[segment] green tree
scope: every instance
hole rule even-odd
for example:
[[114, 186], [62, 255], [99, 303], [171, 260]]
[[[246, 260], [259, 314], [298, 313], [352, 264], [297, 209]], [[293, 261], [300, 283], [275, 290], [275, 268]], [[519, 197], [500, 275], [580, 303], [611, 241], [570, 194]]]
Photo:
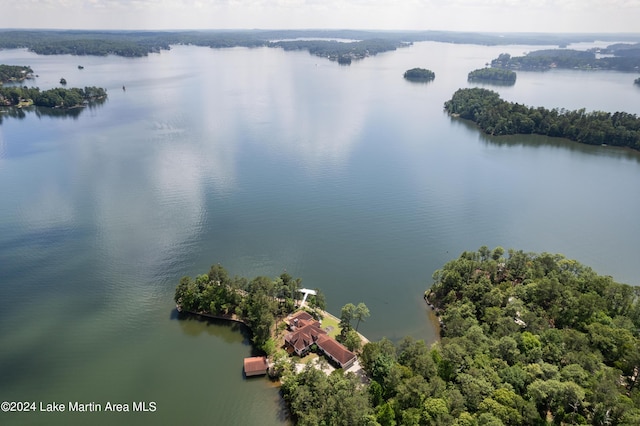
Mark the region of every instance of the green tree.
[[351, 303], [348, 303], [342, 307], [341, 312], [340, 321], [339, 325], [345, 333], [352, 328], [351, 325], [351, 321], [353, 320], [356, 310], [356, 306]]
[[363, 321], [370, 316], [370, 312], [368, 308], [365, 304], [361, 302], [356, 306], [354, 311], [353, 314], [353, 319], [357, 319], [356, 330], [357, 331], [359, 326], [359, 322]]
[[424, 403], [424, 413], [426, 420], [428, 424], [436, 424], [436, 425], [449, 423], [450, 419], [448, 408], [445, 400], [441, 398], [427, 398]]
[[187, 276], [181, 277], [181, 279], [175, 293], [174, 299], [177, 305], [182, 309], [187, 311], [191, 311], [197, 309], [198, 299], [199, 299], [198, 295], [197, 288], [191, 278]]
[[326, 310], [326, 299], [324, 295], [320, 289], [316, 288], [315, 290], [316, 294], [309, 297], [309, 303], [312, 308], [323, 310]]
[[218, 264], [213, 264], [210, 268], [208, 275], [209, 279], [214, 283], [218, 285], [229, 285], [230, 281], [228, 273], [222, 265]]
[[403, 339], [399, 344], [398, 349], [398, 362], [402, 365], [409, 367], [413, 373], [426, 378], [434, 377], [437, 373], [437, 366], [430, 353], [429, 349], [423, 340], [416, 340], [409, 336]]
[[353, 330], [349, 330], [346, 334], [342, 341], [342, 342], [347, 349], [353, 352], [358, 351], [362, 346], [362, 342], [360, 336], [357, 331]]
[[379, 406], [377, 410], [376, 417], [378, 423], [382, 426], [395, 426], [396, 424], [395, 417], [395, 413], [393, 409], [389, 403], [386, 403]]

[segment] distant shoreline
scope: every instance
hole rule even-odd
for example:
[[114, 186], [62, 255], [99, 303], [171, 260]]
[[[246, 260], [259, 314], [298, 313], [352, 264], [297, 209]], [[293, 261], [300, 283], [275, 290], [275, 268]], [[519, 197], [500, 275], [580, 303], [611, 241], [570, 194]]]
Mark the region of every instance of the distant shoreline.
[[[622, 41], [629, 42], [640, 42], [640, 33], [527, 33], [509, 32], [505, 33], [446, 31], [356, 30], [317, 29], [313, 30], [214, 30], [186, 31], [166, 30], [156, 31], [152, 38], [145, 30], [132, 30], [125, 33], [96, 30], [45, 30], [1, 29], [0, 34], [0, 49], [25, 48], [37, 54], [47, 55], [66, 54], [81, 56], [103, 56], [142, 57], [165, 50], [170, 50], [172, 45], [191, 45], [214, 48], [247, 47], [279, 47], [288, 50], [307, 50], [311, 54], [336, 61], [343, 57], [346, 64], [348, 59], [360, 59], [417, 42], [427, 41], [460, 44], [472, 44], [488, 46], [507, 45], [537, 45], [565, 47], [575, 43], [603, 41], [614, 43]], [[341, 43], [327, 40], [327, 38], [355, 41]], [[291, 40], [283, 42], [275, 42], [271, 40]]]

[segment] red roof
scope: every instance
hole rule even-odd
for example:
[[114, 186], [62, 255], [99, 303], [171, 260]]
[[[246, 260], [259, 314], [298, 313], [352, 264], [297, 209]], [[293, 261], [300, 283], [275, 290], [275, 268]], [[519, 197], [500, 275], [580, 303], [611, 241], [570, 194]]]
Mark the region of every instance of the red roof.
[[320, 324], [315, 320], [313, 323], [305, 325], [301, 328], [297, 328], [294, 332], [290, 333], [285, 336], [285, 342], [292, 346], [299, 353], [305, 350], [313, 344], [317, 340], [319, 336], [327, 334], [325, 333], [327, 332], [320, 328]]
[[296, 319], [304, 321], [314, 321], [314, 319], [312, 315], [305, 311], [300, 310], [302, 311], [297, 311], [296, 313], [292, 314], [290, 320], [291, 322]]
[[305, 351], [315, 342], [323, 352], [342, 366], [352, 363], [356, 355], [334, 339], [328, 336], [326, 331], [321, 328], [321, 324], [317, 321], [308, 313], [304, 311], [298, 311], [289, 318], [289, 325], [293, 331], [285, 336], [285, 342], [299, 354], [301, 354]]
[[260, 357], [250, 357], [244, 359], [244, 367], [245, 375], [248, 376], [266, 374], [268, 366], [266, 357], [262, 356]]
[[357, 356], [354, 353], [350, 351], [344, 346], [332, 338], [326, 335], [321, 335], [318, 339], [316, 343], [325, 353], [338, 362], [341, 366], [347, 364]]

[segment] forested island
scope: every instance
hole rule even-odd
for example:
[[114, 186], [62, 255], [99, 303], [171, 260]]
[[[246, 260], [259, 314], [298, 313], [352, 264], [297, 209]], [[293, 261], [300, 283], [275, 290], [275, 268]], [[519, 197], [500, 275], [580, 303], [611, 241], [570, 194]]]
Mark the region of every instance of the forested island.
[[413, 68], [406, 71], [403, 75], [405, 79], [413, 81], [431, 81], [435, 78], [435, 74], [433, 71], [423, 68]]
[[634, 84], [639, 85], [640, 85], [640, 78], [637, 78], [634, 80]]
[[468, 81], [475, 82], [485, 82], [506, 85], [513, 85], [516, 81], [516, 74], [514, 71], [505, 69], [490, 67], [492, 68], [484, 68], [471, 71], [468, 75]]
[[310, 366], [298, 374], [289, 371], [282, 378], [282, 392], [297, 425], [534, 425], [557, 424], [640, 425], [640, 391], [637, 386], [640, 369], [640, 288], [614, 282], [611, 277], [598, 275], [588, 267], [557, 254], [538, 254], [483, 246], [476, 252], [465, 252], [433, 274], [433, 285], [424, 295], [441, 319], [442, 340], [429, 347], [422, 341], [407, 337], [396, 344], [386, 339], [365, 345], [359, 359], [371, 381], [362, 385], [354, 375], [337, 371], [329, 376]]
[[537, 134], [565, 138], [582, 143], [594, 145], [612, 145], [640, 150], [640, 119], [634, 114], [622, 112], [611, 113], [598, 111], [588, 112], [584, 109], [570, 111], [540, 107], [535, 108], [502, 100], [497, 92], [481, 88], [458, 89], [443, 106], [451, 115], [470, 120], [477, 124], [482, 130], [491, 135], [526, 134]]
[[630, 49], [624, 53], [625, 49], [619, 49], [611, 50], [613, 56], [598, 57], [596, 51], [592, 50], [584, 51], [569, 49], [546, 49], [529, 52], [524, 56], [513, 57], [506, 53], [501, 54], [495, 59], [491, 60], [491, 66], [497, 68], [533, 71], [543, 71], [555, 68], [559, 68], [589, 70], [613, 70], [627, 72], [637, 72], [640, 68], [640, 55], [628, 53], [636, 51]]
[[65, 109], [76, 108], [91, 103], [100, 101], [105, 99], [107, 94], [105, 89], [97, 87], [73, 88], [55, 88], [42, 91], [38, 88], [19, 87], [0, 87], [0, 106], [14, 106], [21, 107], [35, 105], [35, 106]]

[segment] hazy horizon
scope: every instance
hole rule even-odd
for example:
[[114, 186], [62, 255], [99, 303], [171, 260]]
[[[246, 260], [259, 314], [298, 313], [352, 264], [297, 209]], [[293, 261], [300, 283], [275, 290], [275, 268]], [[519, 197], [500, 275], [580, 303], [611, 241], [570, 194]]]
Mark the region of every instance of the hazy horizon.
[[327, 29], [380, 30], [402, 31], [417, 30], [501, 33], [505, 32], [548, 33], [638, 33], [637, 19], [640, 14], [640, 0], [528, 0], [524, 1], [512, 0], [349, 0], [345, 1], [327, 0], [212, 0], [64, 0], [24, 0], [4, 5], [0, 21], [0, 28], [7, 29], [148, 30], [162, 30]]

